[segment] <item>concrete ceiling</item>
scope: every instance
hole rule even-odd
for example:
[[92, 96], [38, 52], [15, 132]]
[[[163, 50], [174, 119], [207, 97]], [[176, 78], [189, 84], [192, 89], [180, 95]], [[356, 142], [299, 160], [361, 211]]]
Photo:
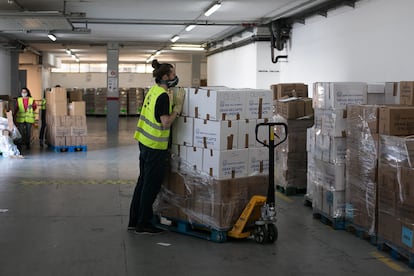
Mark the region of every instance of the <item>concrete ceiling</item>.
[[[106, 61], [106, 48], [108, 43], [118, 42], [120, 46], [120, 62], [145, 62], [147, 58], [158, 50], [163, 50], [159, 58], [164, 61], [189, 61], [193, 52], [180, 52], [171, 50], [171, 37], [177, 34], [181, 37], [175, 44], [188, 44], [203, 45], [223, 39], [253, 26], [264, 26], [273, 20], [287, 16], [326, 1], [322, 0], [222, 0], [220, 9], [215, 13], [207, 18], [203, 12], [216, 1], [210, 0], [153, 0], [149, 1], [135, 0], [17, 0], [0, 0], [0, 46], [5, 48], [23, 44], [28, 51], [52, 54], [63, 62], [74, 62], [64, 51], [68, 48], [73, 50], [82, 62], [97, 62]], [[58, 38], [53, 43], [46, 35], [51, 32]], [[198, 25], [192, 30], [187, 32], [185, 27], [190, 24]]]

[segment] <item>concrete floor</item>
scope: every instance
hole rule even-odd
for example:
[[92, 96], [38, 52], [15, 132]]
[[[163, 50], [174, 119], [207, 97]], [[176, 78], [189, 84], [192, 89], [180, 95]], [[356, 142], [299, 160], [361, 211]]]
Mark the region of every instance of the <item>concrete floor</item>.
[[389, 275], [414, 275], [414, 270], [409, 269], [405, 264], [390, 259], [386, 253], [379, 252], [375, 247], [345, 231], [336, 231], [312, 218], [312, 210], [302, 205], [302, 197], [277, 197], [279, 209], [278, 220], [279, 240], [273, 245], [258, 245], [253, 240], [231, 241], [220, 244], [172, 232], [168, 232], [157, 236], [139, 236], [127, 231], [129, 205], [138, 172], [138, 147], [132, 137], [137, 118], [120, 118], [120, 135], [107, 135], [105, 118], [88, 117], [88, 152], [56, 153], [49, 149], [40, 149], [36, 143], [29, 152], [23, 152], [25, 159], [10, 159], [0, 157], [0, 276], [33, 275], [180, 275]]

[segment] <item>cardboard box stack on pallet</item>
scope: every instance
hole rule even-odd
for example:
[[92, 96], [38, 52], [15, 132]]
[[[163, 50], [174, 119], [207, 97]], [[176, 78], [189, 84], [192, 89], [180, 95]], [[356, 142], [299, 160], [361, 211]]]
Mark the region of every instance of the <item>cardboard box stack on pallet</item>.
[[313, 103], [315, 110], [315, 126], [309, 130], [308, 141], [309, 160], [308, 171], [310, 176], [308, 184], [313, 192], [312, 197], [312, 205], [315, 213], [323, 215], [329, 218], [338, 219], [343, 221], [345, 217], [345, 176], [346, 132], [346, 108], [348, 104], [366, 104], [367, 98], [366, 83], [333, 83], [314, 83], [313, 94]]
[[87, 128], [85, 112], [86, 106], [84, 101], [75, 101], [68, 103], [67, 92], [65, 88], [52, 88], [52, 91], [46, 93], [47, 108], [46, 106], [47, 114], [47, 140], [49, 144], [55, 147], [70, 146], [86, 146]]
[[368, 84], [367, 87], [369, 105], [348, 105], [347, 110], [347, 142], [346, 165], [346, 223], [357, 229], [365, 232], [372, 236], [376, 236], [378, 227], [378, 210], [377, 206], [378, 172], [379, 132], [379, 114], [380, 104], [399, 104], [398, 87], [398, 83], [389, 82], [383, 83]]
[[124, 88], [120, 88], [119, 91], [119, 114], [122, 115], [127, 115], [128, 113], [128, 90], [130, 89]]
[[135, 115], [140, 114], [144, 98], [144, 88], [129, 88], [127, 92], [127, 95], [128, 107], [127, 111], [129, 115]]
[[[306, 149], [307, 129], [313, 125], [313, 116], [312, 99], [308, 98], [308, 86], [301, 83], [291, 83], [289, 84], [280, 84], [272, 85], [274, 98], [275, 114], [276, 112], [275, 120], [286, 123], [288, 127], [288, 134], [287, 141], [279, 146], [275, 150], [275, 184], [287, 195], [306, 192], [307, 174], [307, 153]], [[280, 133], [280, 137], [284, 137], [284, 133]]]
[[[378, 187], [378, 235], [379, 243], [385, 243], [397, 249], [398, 253], [405, 256], [411, 256], [414, 252], [413, 242], [414, 224], [414, 217], [413, 213], [414, 203], [414, 195], [412, 191], [412, 187], [414, 172], [414, 82], [400, 82], [399, 86], [401, 106], [385, 106], [379, 108], [379, 131], [380, 135], [379, 144]], [[410, 263], [412, 258], [409, 258]]]
[[[273, 116], [271, 90], [236, 89], [218, 87], [214, 88], [186, 89], [186, 98], [183, 110], [183, 115], [175, 121], [172, 130], [172, 144], [173, 159], [171, 173], [168, 183], [164, 186], [160, 194], [158, 212], [163, 216], [197, 223], [220, 230], [228, 230], [233, 225], [252, 195], [266, 195], [268, 184], [268, 149], [258, 144], [255, 139], [255, 127], [258, 122], [264, 122]], [[262, 130], [260, 134], [260, 140], [267, 139], [267, 130]]]

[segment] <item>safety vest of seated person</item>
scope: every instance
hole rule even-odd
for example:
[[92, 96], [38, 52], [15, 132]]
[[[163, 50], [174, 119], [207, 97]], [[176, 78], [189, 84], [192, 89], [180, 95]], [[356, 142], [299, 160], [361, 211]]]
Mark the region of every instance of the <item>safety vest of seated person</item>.
[[35, 121], [35, 115], [32, 107], [34, 100], [32, 97], [29, 97], [28, 100], [28, 105], [26, 111], [24, 107], [23, 99], [24, 98], [20, 97], [17, 99], [18, 103], [18, 110], [16, 116], [16, 122], [18, 123], [22, 123], [26, 122], [29, 123], [34, 123]]
[[[160, 122], [157, 121], [155, 117], [155, 109], [157, 100], [163, 93], [167, 93], [164, 88], [157, 85], [153, 85], [145, 97], [139, 120], [138, 119], [137, 128], [133, 137], [142, 144], [148, 147], [153, 149], [166, 150], [168, 147], [170, 132], [169, 128], [165, 129]], [[172, 111], [172, 105], [170, 100], [169, 109], [169, 113], [173, 112]]]

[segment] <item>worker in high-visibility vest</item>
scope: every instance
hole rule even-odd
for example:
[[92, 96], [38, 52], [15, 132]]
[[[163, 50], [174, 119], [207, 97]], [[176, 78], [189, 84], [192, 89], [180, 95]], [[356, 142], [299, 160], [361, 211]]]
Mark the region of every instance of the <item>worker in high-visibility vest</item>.
[[178, 84], [178, 78], [175, 73], [175, 68], [170, 64], [165, 63], [161, 64], [156, 60], [151, 63], [154, 69], [153, 74], [156, 84], [152, 86], [145, 97], [142, 109], [135, 133], [134, 137], [138, 142], [140, 152], [139, 159], [139, 166], [140, 172], [130, 206], [130, 214], [128, 226], [128, 230], [135, 230], [135, 234], [156, 234], [163, 231], [157, 228], [151, 223], [153, 215], [153, 211], [152, 206], [160, 190], [167, 167], [170, 131], [170, 127], [174, 121], [181, 113], [184, 99], [184, 91], [178, 93], [171, 104], [167, 89]]
[[30, 91], [28, 88], [25, 87], [21, 89], [21, 97], [17, 97], [16, 108], [16, 117], [16, 121], [17, 127], [22, 137], [22, 138], [19, 144], [20, 148], [22, 144], [25, 144], [27, 149], [30, 149], [31, 138], [31, 134], [32, 126], [35, 121], [35, 111], [37, 107], [35, 101], [31, 96]]
[[[45, 134], [46, 124], [46, 94], [45, 94], [41, 101], [40, 108], [40, 116], [41, 126], [39, 134], [39, 141], [40, 147], [43, 147], [44, 143]], [[47, 92], [46, 90], [45, 93]]]

